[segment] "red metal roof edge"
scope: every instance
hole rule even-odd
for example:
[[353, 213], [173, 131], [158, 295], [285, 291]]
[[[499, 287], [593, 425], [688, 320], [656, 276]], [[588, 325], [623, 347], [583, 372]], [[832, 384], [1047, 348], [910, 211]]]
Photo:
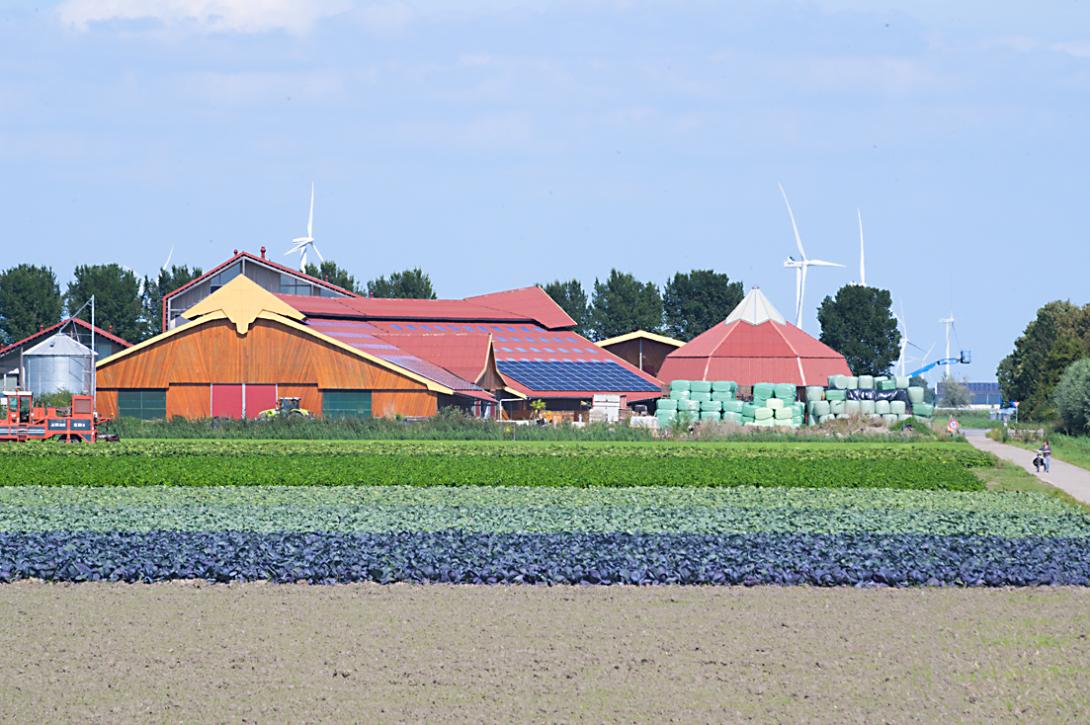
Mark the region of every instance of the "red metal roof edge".
[[240, 251], [227, 260], [180, 287], [162, 296], [164, 301], [196, 284], [208, 277], [218, 272], [241, 258], [246, 258], [259, 263], [266, 264], [279, 271], [293, 274], [335, 291], [340, 292], [350, 297], [358, 297], [357, 293], [349, 291], [301, 271], [273, 261], [266, 257], [261, 257], [246, 251]]
[[538, 285], [531, 285], [523, 287], [471, 296], [463, 298], [464, 301], [471, 301], [485, 307], [489, 307], [510, 314], [526, 315], [525, 311], [499, 307], [494, 304], [484, 304], [480, 300], [493, 300], [503, 295], [510, 295], [527, 291], [539, 291], [549, 303], [551, 303], [566, 322], [561, 325], [546, 324], [543, 320], [532, 318], [534, 322], [541, 325], [547, 329], [567, 329], [574, 328], [577, 323], [569, 314]]
[[0, 349], [0, 355], [1, 355], [40, 336], [45, 335], [58, 329], [71, 322], [73, 322], [87, 329], [100, 336], [115, 342], [127, 348], [133, 344], [109, 332], [91, 324], [79, 318], [70, 317], [32, 334], [18, 341], [12, 343]]

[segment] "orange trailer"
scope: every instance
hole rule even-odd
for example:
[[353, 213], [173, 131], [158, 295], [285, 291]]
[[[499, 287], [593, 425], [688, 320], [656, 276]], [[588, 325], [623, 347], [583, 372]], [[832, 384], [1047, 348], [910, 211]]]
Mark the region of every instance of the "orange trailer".
[[70, 442], [95, 442], [98, 437], [96, 415], [94, 411], [94, 397], [74, 394], [70, 408], [39, 407], [34, 405], [33, 394], [28, 391], [17, 391], [0, 393], [0, 441], [56, 440]]

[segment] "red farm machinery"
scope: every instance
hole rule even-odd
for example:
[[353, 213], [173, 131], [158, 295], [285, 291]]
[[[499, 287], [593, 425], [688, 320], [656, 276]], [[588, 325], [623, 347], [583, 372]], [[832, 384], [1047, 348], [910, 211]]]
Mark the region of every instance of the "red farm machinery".
[[30, 391], [0, 392], [0, 441], [10, 441], [51, 440], [67, 442], [83, 442], [92, 443], [103, 438], [99, 432], [93, 396], [73, 395], [70, 407], [62, 408], [37, 406]]

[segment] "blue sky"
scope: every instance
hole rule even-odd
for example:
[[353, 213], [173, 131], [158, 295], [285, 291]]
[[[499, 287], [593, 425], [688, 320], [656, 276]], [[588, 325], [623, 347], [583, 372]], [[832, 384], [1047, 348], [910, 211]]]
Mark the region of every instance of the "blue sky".
[[785, 314], [793, 309], [794, 279], [781, 263], [795, 248], [777, 184], [782, 181], [792, 201], [809, 255], [846, 263], [849, 270], [817, 270], [809, 280], [805, 329], [815, 333], [819, 299], [857, 276], [856, 207], [865, 215], [869, 283], [890, 288], [906, 315], [912, 342], [942, 349], [940, 318], [954, 308], [961, 345], [974, 349], [975, 363], [959, 372], [984, 381], [1040, 305], [1056, 297], [1089, 302], [1083, 270], [1090, 185], [1090, 3], [1046, 2], [1018, 12], [1023, 3], [813, 1], [467, 0], [455, 3], [390, 0], [71, 0], [5, 5], [0, 11], [0, 156], [6, 178], [0, 200], [8, 243], [0, 263], [50, 263], [64, 282], [75, 264], [116, 261], [151, 274], [176, 244], [175, 262], [209, 267], [238, 249], [267, 245], [278, 260], [303, 229], [310, 181], [317, 185], [315, 233], [321, 251], [365, 279], [416, 264], [430, 272], [441, 295], [459, 296], [575, 276], [588, 285], [615, 267], [661, 283], [675, 271], [711, 267], [764, 289]]

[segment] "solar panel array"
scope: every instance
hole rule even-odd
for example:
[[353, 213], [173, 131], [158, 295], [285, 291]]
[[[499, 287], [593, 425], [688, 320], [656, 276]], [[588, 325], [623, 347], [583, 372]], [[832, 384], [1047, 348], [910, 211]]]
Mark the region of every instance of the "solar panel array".
[[503, 374], [534, 390], [656, 392], [660, 388], [612, 361], [598, 362], [532, 361], [500, 361], [496, 363]]

